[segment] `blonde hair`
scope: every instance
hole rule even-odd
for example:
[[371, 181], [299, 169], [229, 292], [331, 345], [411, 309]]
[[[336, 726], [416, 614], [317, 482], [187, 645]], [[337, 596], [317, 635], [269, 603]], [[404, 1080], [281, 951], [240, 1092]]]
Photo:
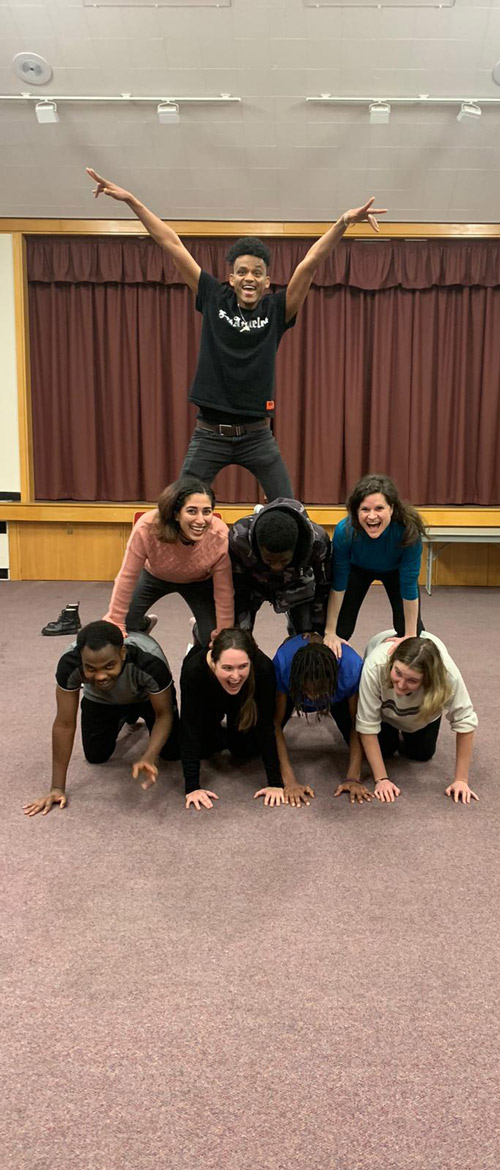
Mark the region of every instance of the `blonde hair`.
[[422, 675], [422, 685], [424, 692], [424, 699], [420, 708], [419, 717], [423, 727], [438, 717], [451, 696], [452, 690], [441, 654], [437, 646], [429, 638], [411, 637], [406, 639], [391, 652], [387, 665], [386, 685], [391, 686], [390, 674], [395, 662], [397, 661]]

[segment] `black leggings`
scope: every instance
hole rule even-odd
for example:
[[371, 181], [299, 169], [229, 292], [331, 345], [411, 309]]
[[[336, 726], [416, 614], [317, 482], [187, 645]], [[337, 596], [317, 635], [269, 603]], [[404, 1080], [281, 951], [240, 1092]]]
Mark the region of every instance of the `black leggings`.
[[441, 716], [424, 727], [414, 732], [400, 732], [397, 728], [382, 721], [381, 728], [378, 737], [383, 759], [390, 758], [398, 751], [405, 755], [410, 759], [423, 762], [431, 759], [435, 752], [441, 721]]
[[[351, 564], [347, 586], [337, 622], [336, 635], [348, 641], [354, 631], [359, 611], [371, 584], [376, 580], [380, 580], [383, 585], [389, 599], [392, 609], [393, 625], [398, 637], [403, 637], [405, 632], [405, 619], [400, 587], [399, 570], [380, 572], [364, 569]], [[420, 611], [420, 593], [418, 593], [418, 609], [417, 636], [421, 633], [423, 627]]]
[[183, 583], [174, 583], [159, 579], [143, 568], [140, 575], [132, 596], [126, 619], [127, 632], [147, 630], [148, 624], [145, 616], [150, 607], [167, 594], [176, 593], [181, 595], [191, 610], [196, 620], [198, 637], [202, 645], [208, 646], [212, 632], [216, 627], [216, 618], [212, 577], [206, 580]]
[[[135, 723], [139, 718], [143, 718], [150, 733], [155, 721], [155, 712], [149, 700], [127, 704], [114, 704], [100, 703], [83, 697], [81, 703], [81, 729], [84, 754], [88, 762], [95, 764], [106, 762], [113, 754], [119, 732], [124, 722]], [[160, 752], [160, 758], [170, 760], [179, 759], [179, 715], [175, 705], [173, 724], [171, 734]]]

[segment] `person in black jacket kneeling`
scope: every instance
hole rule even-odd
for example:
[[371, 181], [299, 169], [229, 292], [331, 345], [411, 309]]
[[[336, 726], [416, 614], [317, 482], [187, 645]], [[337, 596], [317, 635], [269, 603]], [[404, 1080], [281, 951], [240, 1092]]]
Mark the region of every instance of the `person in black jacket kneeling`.
[[289, 634], [324, 633], [331, 574], [331, 541], [324, 528], [310, 520], [303, 505], [297, 500], [280, 498], [260, 509], [258, 513], [240, 519], [232, 525], [229, 535], [229, 548], [233, 570], [236, 621], [240, 628], [253, 630], [256, 615], [264, 601], [271, 602], [276, 613], [287, 613]]

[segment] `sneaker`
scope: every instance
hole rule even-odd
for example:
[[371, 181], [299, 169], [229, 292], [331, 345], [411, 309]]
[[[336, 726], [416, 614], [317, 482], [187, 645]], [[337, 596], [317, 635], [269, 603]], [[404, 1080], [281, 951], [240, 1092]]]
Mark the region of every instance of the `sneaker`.
[[81, 627], [81, 622], [79, 614], [79, 603], [74, 604], [68, 604], [61, 612], [57, 620], [47, 623], [41, 630], [42, 635], [47, 636], [70, 635], [78, 633]]

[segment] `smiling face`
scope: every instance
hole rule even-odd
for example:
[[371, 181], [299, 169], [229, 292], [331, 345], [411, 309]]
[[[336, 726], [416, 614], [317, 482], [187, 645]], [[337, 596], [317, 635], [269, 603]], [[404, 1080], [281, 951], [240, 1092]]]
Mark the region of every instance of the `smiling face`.
[[375, 539], [381, 535], [389, 525], [392, 518], [393, 508], [388, 503], [385, 497], [382, 493], [376, 493], [367, 496], [363, 499], [357, 513], [358, 521], [361, 527], [370, 537]]
[[396, 659], [394, 662], [390, 672], [390, 677], [392, 685], [396, 694], [401, 696], [411, 694], [417, 691], [422, 684], [423, 680], [423, 676], [422, 672], [414, 669], [402, 663]]
[[104, 691], [109, 690], [113, 687], [121, 672], [126, 651], [124, 645], [120, 649], [108, 644], [98, 651], [92, 650], [86, 646], [81, 649], [81, 658], [83, 673], [86, 680], [97, 688]]
[[210, 498], [204, 493], [194, 493], [186, 498], [179, 511], [174, 515], [179, 525], [182, 537], [191, 543], [195, 543], [202, 539], [211, 525], [213, 517], [213, 510]]
[[235, 292], [238, 305], [243, 308], [254, 309], [270, 285], [270, 280], [268, 276], [265, 262], [260, 258], [249, 255], [241, 255], [235, 260], [233, 270], [229, 277], [229, 282]]
[[251, 663], [246, 652], [235, 649], [228, 649], [223, 651], [217, 661], [209, 660], [211, 668], [224, 690], [231, 694], [237, 694], [242, 688], [250, 675]]

